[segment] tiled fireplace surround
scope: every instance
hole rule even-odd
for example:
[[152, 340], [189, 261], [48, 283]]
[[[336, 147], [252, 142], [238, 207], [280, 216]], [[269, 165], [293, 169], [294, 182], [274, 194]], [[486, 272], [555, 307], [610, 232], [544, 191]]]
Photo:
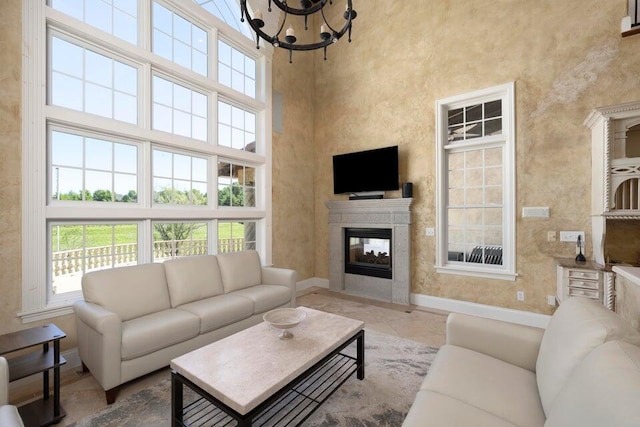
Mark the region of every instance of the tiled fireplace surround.
[[[397, 198], [395, 199], [381, 199], [334, 201], [329, 201], [325, 203], [329, 211], [329, 286], [331, 290], [393, 303], [404, 304], [409, 304], [410, 300], [411, 280], [411, 235], [410, 231], [411, 219], [410, 208], [413, 198]], [[344, 271], [345, 258], [344, 254], [345, 246], [344, 228], [387, 228], [392, 230], [391, 246], [393, 277], [389, 279], [346, 273]]]

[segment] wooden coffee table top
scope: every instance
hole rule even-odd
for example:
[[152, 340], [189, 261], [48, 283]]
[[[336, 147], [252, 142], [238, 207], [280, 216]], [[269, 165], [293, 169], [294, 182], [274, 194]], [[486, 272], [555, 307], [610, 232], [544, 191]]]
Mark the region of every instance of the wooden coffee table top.
[[264, 322], [203, 347], [172, 360], [170, 365], [172, 369], [201, 388], [212, 396], [241, 414], [246, 414], [364, 328], [363, 322], [303, 307], [298, 307], [307, 313], [306, 319], [290, 331], [295, 335], [292, 339], [282, 340], [278, 338], [279, 330], [275, 329]]

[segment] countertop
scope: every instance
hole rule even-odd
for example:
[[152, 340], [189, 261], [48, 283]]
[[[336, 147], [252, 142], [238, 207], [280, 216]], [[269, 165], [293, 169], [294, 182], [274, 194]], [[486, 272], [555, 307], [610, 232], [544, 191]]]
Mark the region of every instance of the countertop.
[[561, 267], [570, 268], [580, 268], [594, 270], [605, 270], [605, 266], [602, 265], [590, 260], [583, 262], [579, 262], [574, 259], [576, 258], [555, 258], [556, 263]]
[[617, 274], [619, 274], [627, 279], [632, 282], [640, 286], [640, 267], [622, 266], [614, 266], [613, 271]]

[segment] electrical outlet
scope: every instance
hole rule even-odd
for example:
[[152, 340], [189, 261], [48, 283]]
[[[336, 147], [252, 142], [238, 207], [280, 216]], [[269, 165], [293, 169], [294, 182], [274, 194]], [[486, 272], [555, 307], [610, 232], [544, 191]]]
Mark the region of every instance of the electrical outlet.
[[435, 229], [432, 227], [427, 227], [425, 232], [426, 234], [426, 236], [434, 236], [435, 234]]
[[569, 242], [576, 243], [577, 241], [578, 236], [579, 234], [584, 245], [585, 241], [585, 232], [583, 231], [560, 231], [560, 241], [563, 242]]
[[553, 242], [557, 241], [557, 235], [555, 231], [548, 231], [547, 236], [547, 241], [549, 242]]
[[556, 306], [556, 297], [553, 295], [548, 295], [547, 297], [547, 301], [548, 305], [552, 306]]
[[524, 291], [517, 291], [517, 300], [520, 301], [524, 301], [525, 299], [525, 295]]

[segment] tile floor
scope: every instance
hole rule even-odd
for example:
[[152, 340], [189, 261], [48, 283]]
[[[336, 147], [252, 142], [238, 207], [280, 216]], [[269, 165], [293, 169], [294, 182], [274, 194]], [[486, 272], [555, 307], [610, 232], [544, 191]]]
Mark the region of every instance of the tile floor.
[[[399, 305], [375, 301], [334, 292], [321, 288], [311, 288], [299, 293], [297, 301], [298, 305], [333, 313], [360, 320], [365, 322], [365, 328], [390, 335], [398, 336], [433, 346], [441, 346], [445, 340], [445, 331], [446, 313], [426, 311], [412, 306]], [[72, 369], [63, 372], [61, 376], [61, 403], [67, 415], [57, 426], [67, 426], [101, 409], [106, 406], [103, 390], [90, 374], [82, 373], [80, 369]], [[169, 370], [166, 368], [133, 381], [122, 386], [117, 397], [117, 401], [169, 377]], [[12, 390], [12, 403], [19, 405], [35, 398], [40, 391], [41, 383], [35, 381], [17, 390]]]

